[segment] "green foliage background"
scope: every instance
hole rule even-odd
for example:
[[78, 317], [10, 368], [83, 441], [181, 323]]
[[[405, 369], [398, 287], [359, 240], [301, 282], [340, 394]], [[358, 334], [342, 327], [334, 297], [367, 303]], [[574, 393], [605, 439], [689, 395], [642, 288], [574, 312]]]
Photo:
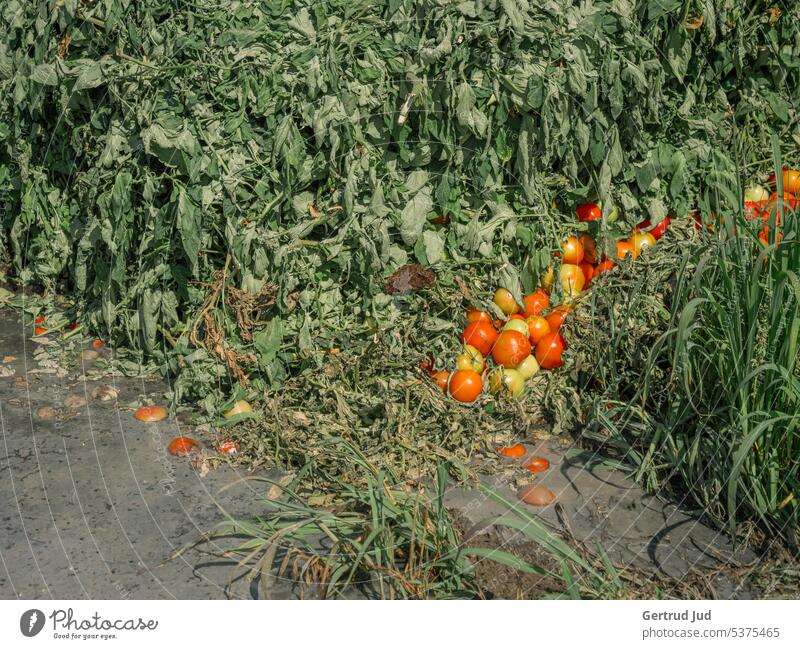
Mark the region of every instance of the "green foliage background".
[[[696, 205], [709, 212], [738, 204], [740, 181], [769, 168], [769, 132], [778, 133], [789, 159], [798, 158], [797, 91], [800, 74], [800, 8], [794, 3], [728, 0], [541, 0], [272, 0], [235, 2], [164, 0], [7, 0], [0, 11], [0, 195], [3, 251], [20, 280], [62, 290], [78, 300], [81, 320], [118, 345], [127, 346], [184, 377], [175, 384], [179, 398], [228, 390], [227, 370], [204, 350], [193, 350], [186, 334], [207, 290], [206, 283], [231, 254], [230, 285], [255, 293], [268, 281], [279, 289], [269, 323], [248, 342], [230, 322], [226, 336], [233, 347], [256, 355], [252, 387], [280, 386], [290, 372], [315, 364], [318, 351], [347, 345], [359, 334], [403, 324], [404, 303], [383, 292], [384, 277], [410, 260], [433, 266], [452, 307], [459, 306], [454, 279], [475, 268], [468, 285], [479, 294], [501, 282], [516, 292], [531, 288], [559, 239], [573, 225], [575, 200], [595, 196], [622, 206], [626, 223], [606, 224], [609, 238], [624, 232], [646, 213], [658, 221], [670, 208], [680, 216]], [[433, 314], [426, 324], [433, 331], [449, 326]], [[772, 25], [768, 8], [779, 4], [784, 14]], [[429, 222], [438, 213], [450, 217], [445, 228]], [[698, 30], [685, 26], [700, 15], [705, 20]], [[403, 124], [402, 105], [414, 96]]]

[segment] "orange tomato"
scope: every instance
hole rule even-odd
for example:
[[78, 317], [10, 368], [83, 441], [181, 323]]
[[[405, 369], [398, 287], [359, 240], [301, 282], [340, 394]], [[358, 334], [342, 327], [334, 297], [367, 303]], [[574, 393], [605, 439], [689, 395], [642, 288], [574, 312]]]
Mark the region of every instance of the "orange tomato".
[[550, 304], [549, 294], [541, 288], [536, 290], [532, 293], [524, 297], [524, 309], [523, 313], [527, 317], [539, 315], [544, 310], [548, 308]]
[[454, 373], [450, 379], [449, 386], [450, 393], [456, 401], [467, 403], [475, 401], [482, 391], [483, 388], [481, 375], [471, 370], [459, 370]]
[[580, 237], [579, 240], [583, 248], [584, 254], [583, 261], [594, 263], [596, 262], [596, 243], [593, 237], [587, 233], [583, 233]]
[[783, 173], [783, 187], [784, 191], [793, 194], [800, 194], [800, 171], [792, 169], [788, 169], [784, 168]]
[[589, 286], [594, 276], [595, 268], [593, 264], [585, 261], [578, 265], [584, 276], [585, 281], [583, 286], [587, 287]]
[[601, 262], [596, 268], [593, 274], [593, 278], [599, 276], [603, 272], [611, 270], [615, 267], [615, 261], [607, 259]]
[[92, 343], [92, 347], [96, 349], [104, 347], [104, 343], [102, 341], [98, 340], [94, 340]]
[[471, 309], [467, 314], [467, 318], [470, 323], [472, 322], [481, 321], [491, 322], [492, 318], [488, 312], [476, 309]]
[[564, 305], [560, 305], [553, 310], [546, 318], [548, 324], [550, 328], [551, 332], [556, 332], [561, 328], [567, 315], [572, 312], [572, 308]]
[[577, 295], [583, 290], [585, 282], [585, 278], [579, 266], [565, 263], [561, 265], [560, 272], [560, 278], [562, 289], [566, 295], [573, 296]]
[[562, 245], [562, 261], [564, 264], [577, 265], [583, 260], [584, 254], [584, 249], [579, 239], [574, 236], [570, 236]]
[[173, 439], [168, 446], [168, 452], [173, 455], [178, 456], [187, 456], [195, 449], [199, 447], [199, 443], [191, 437], [181, 436]]
[[534, 457], [524, 462], [523, 467], [527, 469], [528, 471], [536, 473], [537, 472], [542, 472], [548, 469], [550, 465], [549, 461], [545, 458], [539, 457]]
[[541, 316], [532, 316], [527, 319], [527, 323], [529, 328], [530, 340], [533, 345], [537, 344], [545, 334], [550, 333], [551, 329], [547, 320]]
[[498, 454], [508, 458], [516, 458], [524, 456], [526, 453], [526, 448], [522, 444], [518, 444], [508, 447], [500, 447], [495, 450]]
[[553, 332], [544, 336], [537, 344], [535, 350], [535, 356], [541, 368], [546, 369], [554, 369], [559, 367], [563, 364], [562, 357], [562, 353], [566, 346], [561, 335], [557, 332]]
[[777, 214], [776, 218], [780, 219], [781, 212], [786, 212], [790, 210], [796, 210], [800, 203], [800, 199], [785, 191], [782, 200], [776, 192], [773, 192], [760, 213], [763, 221], [767, 221], [773, 214]]
[[504, 330], [499, 335], [492, 350], [492, 359], [498, 364], [506, 368], [516, 368], [531, 352], [531, 345], [529, 339], [519, 331], [509, 330]]
[[656, 239], [649, 233], [642, 233], [640, 232], [635, 234], [631, 237], [630, 242], [633, 248], [633, 258], [636, 259], [642, 251], [656, 244]]
[[[769, 226], [765, 226], [759, 233], [759, 240], [762, 244], [766, 246], [770, 244], [769, 235]], [[782, 238], [782, 233], [778, 230], [775, 241], [776, 244], [780, 242]]]
[[504, 288], [500, 288], [496, 290], [493, 299], [494, 303], [498, 306], [505, 315], [511, 315], [520, 311], [520, 306], [510, 291]]
[[617, 242], [616, 247], [617, 258], [621, 259], [629, 254], [633, 255], [634, 250], [631, 242], [627, 240], [622, 240]]
[[37, 326], [34, 330], [34, 334], [37, 336], [42, 335], [46, 333], [46, 328]]
[[462, 341], [466, 344], [473, 346], [484, 356], [489, 354], [497, 338], [498, 334], [492, 323], [484, 321], [477, 321], [469, 324], [464, 331], [462, 335]]
[[439, 388], [443, 391], [447, 391], [448, 383], [450, 376], [450, 372], [444, 370], [440, 370], [432, 374], [433, 379]]

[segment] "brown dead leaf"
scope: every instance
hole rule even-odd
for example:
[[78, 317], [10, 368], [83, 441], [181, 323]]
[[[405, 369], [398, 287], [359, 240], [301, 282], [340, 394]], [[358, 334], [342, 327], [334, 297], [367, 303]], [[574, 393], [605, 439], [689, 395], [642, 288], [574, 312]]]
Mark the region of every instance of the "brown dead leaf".
[[418, 290], [431, 286], [435, 283], [436, 275], [431, 271], [424, 268], [418, 264], [408, 264], [401, 267], [387, 279], [384, 285], [384, 291], [390, 295], [402, 294]]

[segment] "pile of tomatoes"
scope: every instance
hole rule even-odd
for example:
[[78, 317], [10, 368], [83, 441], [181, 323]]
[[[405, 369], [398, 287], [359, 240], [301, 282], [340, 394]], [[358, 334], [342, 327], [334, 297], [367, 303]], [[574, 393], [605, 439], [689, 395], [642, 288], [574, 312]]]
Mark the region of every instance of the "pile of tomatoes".
[[[564, 321], [572, 310], [571, 303], [601, 274], [614, 268], [616, 262], [603, 256], [599, 259], [595, 240], [589, 233], [568, 237], [555, 256], [560, 258], [558, 273], [564, 299], [563, 304], [551, 305], [551, 289], [556, 277], [552, 265], [540, 279], [540, 287], [524, 297], [522, 304], [518, 303], [512, 293], [505, 288], [498, 288], [492, 300], [504, 317], [496, 319], [486, 311], [471, 309], [467, 314], [468, 323], [461, 336], [464, 347], [457, 358], [455, 372], [443, 370], [435, 372], [430, 364], [423, 365], [443, 391], [447, 391], [457, 401], [467, 403], [474, 402], [483, 391], [486, 381], [491, 392], [504, 394], [516, 398], [523, 392], [526, 381], [541, 370], [551, 370], [563, 366], [562, 355], [567, 346], [561, 332]], [[635, 258], [664, 235], [671, 222], [667, 217], [653, 227], [648, 220], [639, 224], [627, 239], [617, 242], [615, 256], [619, 259], [629, 255]], [[587, 202], [576, 209], [579, 221], [588, 222], [601, 219], [601, 207]], [[490, 358], [494, 367], [488, 368]]]

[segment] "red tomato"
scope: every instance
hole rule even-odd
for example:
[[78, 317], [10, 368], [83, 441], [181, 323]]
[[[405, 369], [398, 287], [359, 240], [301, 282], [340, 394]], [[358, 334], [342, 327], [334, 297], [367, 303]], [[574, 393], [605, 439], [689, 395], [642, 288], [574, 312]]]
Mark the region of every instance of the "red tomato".
[[544, 336], [536, 345], [535, 354], [536, 359], [542, 369], [554, 369], [560, 367], [563, 363], [561, 356], [566, 346], [562, 337], [559, 333], [554, 332]]
[[454, 373], [450, 380], [449, 387], [450, 393], [456, 401], [466, 403], [475, 401], [482, 391], [482, 380], [481, 375], [471, 370], [459, 370]]
[[659, 223], [649, 230], [649, 234], [653, 236], [655, 240], [659, 240], [665, 233], [671, 224], [671, 220], [669, 216], [665, 216]]
[[70, 331], [74, 331], [78, 326], [78, 323], [76, 322], [72, 322], [74, 323], [69, 324], [67, 328], [69, 332]]
[[46, 333], [46, 328], [37, 326], [34, 330], [34, 335], [38, 336]]
[[462, 335], [462, 342], [471, 345], [480, 351], [481, 354], [485, 356], [490, 353], [493, 345], [498, 336], [497, 332], [490, 322], [482, 321], [469, 323]]
[[593, 203], [583, 203], [585, 204], [577, 205], [576, 212], [579, 222], [587, 222], [597, 220], [602, 217], [602, 210], [597, 204]]
[[536, 290], [532, 293], [524, 297], [524, 315], [527, 317], [538, 315], [544, 310], [548, 308], [550, 304], [549, 294], [541, 288]]
[[101, 348], [105, 345], [104, 344], [102, 341], [98, 340], [94, 340], [92, 343], [92, 347], [96, 349]]
[[651, 221], [649, 219], [645, 219], [645, 220], [636, 225], [634, 229], [634, 232], [639, 232], [643, 230], [647, 230], [651, 225]]
[[587, 233], [583, 233], [579, 239], [584, 251], [584, 261], [591, 263], [596, 263], [596, 243], [593, 237]]
[[595, 268], [593, 264], [584, 261], [579, 264], [579, 267], [583, 274], [585, 280], [584, 287], [588, 287], [590, 285], [591, 281], [594, 276]]
[[498, 364], [506, 368], [516, 368], [531, 352], [531, 345], [528, 338], [518, 331], [512, 330], [503, 330], [499, 335], [492, 349], [492, 358]]
[[548, 324], [552, 332], [555, 332], [559, 330], [568, 314], [573, 310], [572, 308], [564, 305], [562, 305], [555, 308], [546, 318]]
[[35, 324], [42, 324], [45, 320], [45, 316], [40, 316], [35, 319]]
[[615, 261], [606, 259], [597, 266], [593, 275], [593, 277], [597, 277], [603, 272], [611, 270], [615, 267]]

